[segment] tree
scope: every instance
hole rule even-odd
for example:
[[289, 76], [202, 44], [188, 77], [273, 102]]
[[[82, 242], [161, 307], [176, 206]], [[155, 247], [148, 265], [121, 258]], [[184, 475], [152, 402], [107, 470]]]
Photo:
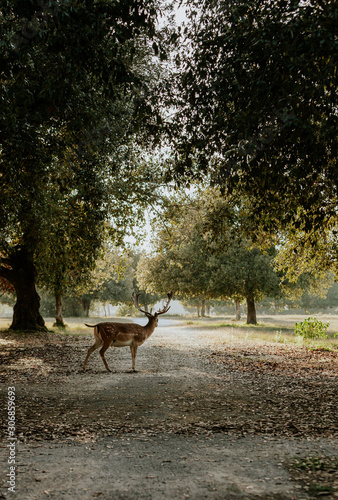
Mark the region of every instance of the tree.
[[130, 301], [133, 290], [133, 283], [135, 271], [133, 267], [133, 261], [132, 257], [124, 253], [123, 249], [106, 245], [104, 254], [96, 263], [95, 269], [92, 272], [87, 283], [78, 289], [78, 293], [81, 297], [84, 311], [88, 317], [90, 305], [92, 300], [97, 300], [104, 303], [109, 303], [113, 305]]
[[215, 304], [215, 300], [206, 299], [203, 297], [193, 297], [191, 298], [184, 298], [180, 301], [184, 308], [185, 308], [189, 311], [191, 311], [191, 309], [196, 308], [197, 310], [197, 316], [200, 317], [210, 316], [210, 312], [211, 308]]
[[[54, 212], [50, 213], [50, 228], [48, 240], [45, 244], [43, 253], [39, 255], [38, 269], [39, 273], [39, 284], [45, 288], [54, 292], [56, 300], [56, 324], [63, 325], [61, 299], [64, 294], [74, 294], [81, 285], [91, 283], [90, 274], [93, 269], [103, 241], [110, 240], [116, 245], [122, 245], [125, 237], [134, 233], [135, 224], [139, 227], [143, 225], [145, 208], [158, 197], [157, 190], [160, 180], [160, 170], [156, 162], [144, 158], [146, 154], [139, 149], [136, 144], [132, 144], [127, 147], [119, 148], [118, 152], [105, 159], [106, 168], [100, 168], [104, 183], [103, 192], [101, 196], [106, 208], [100, 211], [101, 218], [106, 214], [106, 220], [100, 221], [97, 213], [92, 210], [86, 210], [80, 205], [75, 218], [74, 211], [76, 200], [73, 193], [76, 188], [71, 179], [67, 184], [67, 190], [63, 189], [62, 196], [57, 192], [52, 192]], [[86, 315], [88, 315], [90, 302], [99, 292], [90, 295], [86, 294], [81, 298]], [[105, 259], [111, 260], [105, 249]], [[119, 164], [113, 168], [114, 162]], [[98, 266], [103, 266], [101, 261]]]
[[332, 286], [334, 282], [333, 274], [329, 273], [321, 273], [305, 272], [291, 280], [287, 277], [289, 273], [284, 273], [281, 291], [282, 289], [282, 298], [288, 306], [294, 307], [302, 309], [305, 313], [309, 310], [318, 308], [318, 304], [327, 296], [329, 290]]
[[278, 269], [283, 270], [290, 281], [294, 281], [304, 273], [310, 273], [319, 278], [325, 277], [328, 272], [338, 275], [337, 259], [338, 245], [337, 237], [338, 233], [337, 216], [329, 218], [321, 228], [315, 232], [306, 230], [305, 224], [301, 222], [290, 224], [281, 236], [281, 246], [276, 259], [276, 265]]
[[141, 255], [134, 251], [128, 250], [124, 247], [115, 247], [106, 243], [104, 254], [97, 261], [94, 269], [88, 278], [87, 283], [77, 288], [77, 293], [81, 298], [85, 315], [88, 316], [90, 305], [93, 300], [114, 305], [125, 304], [129, 306], [132, 314], [133, 305], [132, 292], [141, 293], [143, 308], [148, 312], [150, 304], [154, 304], [159, 299], [159, 295], [148, 293], [139, 288], [136, 278], [136, 268]]
[[218, 185], [229, 192], [235, 189], [250, 196], [253, 201], [252, 219], [269, 227], [301, 220], [307, 230], [320, 228], [331, 217], [336, 217], [338, 177], [337, 158], [337, 120], [336, 63], [337, 59], [336, 28], [336, 2], [316, 0], [305, 3], [300, 0], [263, 0], [259, 2], [212, 0], [191, 0], [187, 5], [186, 42], [177, 58], [178, 70], [178, 83], [174, 101], [177, 111], [172, 125], [178, 125], [172, 175], [179, 181], [200, 178], [206, 174], [212, 185]]
[[317, 299], [314, 305], [317, 310], [324, 310], [332, 308], [338, 309], [338, 284], [336, 281], [328, 290], [325, 298]]
[[[0, 256], [1, 260], [0, 275], [15, 287], [17, 298], [11, 329], [44, 330], [44, 322], [39, 312], [39, 297], [36, 291], [36, 275], [46, 262], [51, 263], [49, 281], [58, 296], [68, 285], [64, 283], [67, 273], [74, 279], [93, 265], [104, 236], [104, 221], [111, 220], [112, 180], [118, 178], [121, 161], [125, 155], [124, 151], [137, 130], [150, 129], [152, 133], [158, 129], [161, 121], [152, 89], [157, 83], [148, 76], [151, 72], [142, 61], [148, 60], [151, 66], [149, 46], [153, 40], [162, 59], [165, 55], [155, 34], [157, 1], [126, 0], [115, 2], [101, 0], [97, 2], [75, 1], [45, 2], [34, 1], [23, 4], [20, 0], [4, 0], [0, 15], [1, 37], [1, 53], [0, 57], [2, 105], [0, 115], [1, 140], [0, 145], [0, 194], [2, 202], [0, 209]], [[118, 192], [112, 203], [121, 202]]]
[[[172, 287], [176, 292], [188, 297], [201, 297], [205, 306], [205, 298], [217, 298], [247, 301], [247, 323], [257, 324], [255, 305], [255, 301], [266, 294], [277, 294], [279, 289], [279, 278], [272, 268], [273, 253], [264, 253], [253, 245], [245, 236], [241, 221], [241, 217], [236, 207], [229, 206], [222, 198], [218, 190], [198, 191], [191, 199], [185, 200], [181, 198], [170, 203], [166, 214], [161, 217], [160, 228], [155, 244], [156, 254], [141, 259], [137, 273], [138, 280], [145, 288], [162, 292], [165, 288]], [[222, 221], [222, 231], [219, 227], [219, 215], [221, 207], [223, 215], [228, 214]], [[217, 223], [217, 239], [212, 230], [212, 220]]]
[[154, 244], [156, 253], [153, 258], [145, 255], [140, 259], [137, 271], [137, 278], [140, 285], [147, 291], [163, 293], [167, 290], [173, 289], [182, 296], [188, 298], [195, 297], [201, 308], [201, 315], [205, 317], [206, 298], [208, 294], [209, 272], [206, 264], [208, 257], [208, 249], [201, 238], [199, 218], [200, 214], [197, 208], [190, 203], [184, 195], [168, 202], [157, 223], [157, 236]]
[[[133, 276], [133, 291], [136, 295], [140, 295], [140, 298], [142, 302], [142, 308], [147, 312], [151, 312], [151, 306], [153, 306], [161, 299], [161, 295], [157, 293], [152, 291], [148, 291], [139, 284], [137, 277], [137, 269], [140, 261], [142, 257], [142, 252], [136, 251], [135, 250], [129, 253], [132, 260]], [[128, 303], [132, 304], [131, 305], [130, 313], [132, 316], [133, 309], [134, 304], [135, 306], [133, 299], [130, 303], [130, 297]]]
[[278, 294], [279, 288], [279, 278], [273, 269], [272, 261], [273, 256], [263, 252], [259, 249], [252, 246], [249, 241], [243, 239], [238, 241], [234, 241], [222, 252], [212, 257], [209, 264], [211, 269], [210, 276], [210, 286], [215, 296], [225, 299], [232, 298], [238, 301], [246, 300], [247, 308], [247, 324], [257, 324], [256, 307], [255, 303], [266, 295], [271, 296]]

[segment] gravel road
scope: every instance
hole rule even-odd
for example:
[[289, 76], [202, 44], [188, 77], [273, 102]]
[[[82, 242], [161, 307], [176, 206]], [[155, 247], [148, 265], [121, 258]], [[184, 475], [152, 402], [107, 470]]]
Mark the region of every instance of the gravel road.
[[[200, 327], [184, 326], [177, 321], [163, 320], [151, 338], [139, 349], [136, 361], [137, 373], [131, 373], [131, 357], [128, 347], [105, 354], [112, 373], [106, 372], [97, 350], [90, 358], [87, 373], [80, 369], [87, 350], [92, 343], [91, 334], [32, 345], [4, 344], [3, 355], [8, 351], [12, 357], [1, 386], [1, 396], [5, 399], [8, 385], [15, 386], [17, 424], [16, 463], [16, 498], [26, 500], [47, 498], [56, 499], [158, 500], [163, 499], [303, 499], [314, 498], [305, 483], [296, 479], [289, 464], [297, 458], [318, 456], [332, 458], [336, 453], [336, 440], [311, 426], [311, 431], [297, 432], [290, 426], [290, 434], [278, 428], [278, 385], [286, 382], [269, 375], [253, 379], [250, 372], [231, 371], [226, 365], [212, 362], [212, 356], [222, 341], [222, 330], [213, 333]], [[0, 492], [0, 498], [14, 498], [7, 485], [8, 453], [5, 422], [2, 427], [1, 470], [3, 480]], [[338, 498], [338, 491], [334, 490], [325, 493], [326, 498]]]

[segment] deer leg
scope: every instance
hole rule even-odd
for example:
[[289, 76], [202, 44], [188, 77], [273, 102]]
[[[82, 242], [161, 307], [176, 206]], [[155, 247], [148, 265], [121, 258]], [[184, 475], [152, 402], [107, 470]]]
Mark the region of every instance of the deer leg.
[[100, 355], [105, 366], [107, 370], [107, 371], [111, 372], [111, 371], [108, 366], [108, 365], [104, 356], [105, 351], [106, 352], [110, 345], [110, 343], [105, 343], [101, 349], [100, 351]]
[[83, 370], [86, 370], [86, 366], [89, 358], [92, 353], [102, 345], [102, 342], [100, 338], [99, 337], [95, 337], [95, 344], [91, 347], [88, 350], [88, 352], [85, 361], [83, 365]]
[[130, 344], [130, 348], [132, 359], [132, 369], [135, 373], [136, 372], [135, 365], [135, 363], [137, 351], [138, 346], [136, 344], [132, 344], [131, 346]]

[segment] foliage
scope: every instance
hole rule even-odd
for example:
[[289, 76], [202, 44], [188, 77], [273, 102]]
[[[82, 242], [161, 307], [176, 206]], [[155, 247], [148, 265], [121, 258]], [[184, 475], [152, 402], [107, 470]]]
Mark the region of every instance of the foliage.
[[208, 270], [205, 264], [207, 260], [208, 252], [200, 233], [201, 228], [198, 222], [200, 215], [197, 206], [186, 197], [179, 195], [176, 199], [171, 197], [155, 224], [156, 234], [154, 245], [156, 252], [153, 257], [142, 256], [138, 267], [137, 278], [140, 285], [149, 291], [156, 291], [163, 294], [172, 289], [184, 296], [196, 296], [207, 295], [207, 290], [209, 278]]
[[14, 306], [15, 300], [13, 293], [12, 293], [5, 292], [0, 295], [0, 302], [1, 304], [5, 304], [10, 306]]
[[78, 292], [80, 294], [86, 293], [90, 298], [115, 305], [126, 302], [130, 299], [133, 287], [134, 270], [132, 266], [132, 258], [126, 254], [119, 248], [106, 245], [104, 253], [96, 263], [96, 267], [91, 274], [90, 278], [85, 286], [80, 288]]
[[[158, 76], [152, 43], [161, 59], [165, 59], [165, 50], [155, 27], [158, 5], [156, 0], [109, 2], [66, 1], [42, 3], [34, 0], [25, 4], [18, 0], [5, 0], [2, 4], [0, 23], [1, 28], [0, 43], [1, 90], [0, 195], [2, 201], [0, 211], [0, 253], [1, 261], [0, 276], [11, 282], [17, 289], [22, 284], [14, 276], [19, 272], [15, 264], [26, 256], [25, 272], [33, 284], [37, 272], [40, 276], [40, 284], [57, 293], [69, 291], [76, 283], [85, 282], [107, 233], [117, 241], [142, 211], [131, 208], [134, 202], [154, 197], [152, 174], [138, 154], [133, 157], [130, 152], [137, 133], [146, 147], [144, 129], [156, 136], [161, 122], [155, 89]], [[32, 312], [32, 328], [38, 309], [39, 300], [33, 288], [34, 302], [28, 306]], [[23, 305], [18, 302], [17, 312]]]
[[232, 301], [213, 300], [212, 303], [213, 312], [217, 315], [223, 315], [234, 314], [235, 312], [235, 306], [233, 301]]
[[254, 208], [251, 219], [264, 224], [266, 228], [289, 223], [301, 224], [307, 233], [312, 227], [318, 230], [332, 218], [336, 217], [337, 195], [337, 121], [336, 64], [338, 47], [336, 40], [336, 2], [316, 0], [305, 4], [300, 0], [265, 0], [258, 2], [214, 0], [193, 0], [187, 3], [188, 21], [185, 32], [185, 40], [177, 57], [178, 71], [178, 84], [174, 100], [177, 110], [173, 124], [177, 125], [176, 148], [171, 171], [178, 182], [200, 178], [206, 174], [212, 183], [230, 191], [237, 189], [251, 197]]
[[3, 295], [13, 295], [15, 291], [15, 289], [11, 283], [7, 280], [3, 278], [0, 275], [0, 293], [1, 293], [0, 297], [3, 297]]
[[337, 219], [336, 215], [332, 217], [328, 217], [324, 224], [316, 231], [307, 231], [305, 223], [301, 221], [301, 215], [298, 215], [297, 222], [288, 225], [287, 229], [283, 233], [280, 250], [275, 260], [277, 269], [283, 269], [289, 279], [295, 281], [302, 273], [309, 272], [315, 275], [322, 276], [329, 272], [338, 275], [337, 261], [338, 243], [337, 235], [338, 235]]
[[131, 307], [126, 304], [121, 304], [118, 308], [116, 312], [116, 316], [127, 317], [131, 315]]
[[329, 273], [318, 273], [304, 272], [297, 277], [292, 277], [292, 281], [288, 280], [289, 273], [283, 275], [282, 290], [282, 299], [289, 308], [300, 308], [305, 311], [318, 309], [318, 310], [322, 308], [329, 291], [333, 284], [333, 276]]
[[95, 268], [91, 273], [86, 283], [76, 288], [77, 295], [86, 301], [87, 305], [93, 300], [114, 305], [119, 305], [122, 312], [118, 313], [120, 315], [131, 314], [133, 303], [131, 296], [133, 291], [136, 293], [141, 293], [141, 298], [143, 306], [147, 311], [150, 304], [154, 304], [160, 297], [156, 294], [146, 293], [138, 286], [135, 274], [140, 255], [136, 251], [127, 250], [123, 247], [115, 247], [107, 243], [101, 256], [97, 261]]
[[279, 294], [279, 279], [272, 267], [272, 258], [267, 254], [262, 253], [259, 249], [250, 247], [250, 243], [245, 241], [233, 242], [226, 251], [219, 256], [217, 254], [211, 257], [210, 262], [212, 271], [211, 276], [211, 286], [218, 297], [238, 299], [244, 299], [249, 296], [259, 300], [265, 295]]
[[305, 339], [324, 339], [329, 337], [326, 334], [327, 328], [329, 327], [329, 323], [325, 322], [321, 322], [321, 321], [314, 317], [310, 317], [301, 322], [295, 324], [295, 334]]
[[[81, 306], [81, 303], [78, 297], [64, 296], [62, 299], [62, 309], [64, 317], [83, 317], [83, 310]], [[49, 318], [53, 318], [55, 314], [55, 296], [42, 292], [41, 295], [41, 301], [40, 306], [41, 310], [41, 314]]]
[[[241, 215], [236, 208], [228, 204], [221, 196], [218, 190], [200, 190], [189, 198], [184, 195], [170, 200], [159, 222], [154, 255], [143, 257], [140, 261], [137, 272], [138, 281], [148, 290], [155, 290], [163, 293], [167, 289], [172, 288], [183, 297], [201, 297], [213, 299], [255, 300], [267, 294], [272, 295], [279, 292], [279, 279], [272, 267], [272, 255], [252, 246], [252, 242], [246, 238], [241, 222]], [[218, 226], [216, 239], [209, 221], [214, 219]], [[223, 217], [218, 216], [222, 206]]]
[[180, 300], [181, 305], [189, 312], [192, 313], [197, 309], [197, 316], [205, 315], [209, 316], [211, 307], [215, 307], [213, 305], [219, 301], [206, 299], [203, 297], [187, 297]]
[[316, 307], [320, 309], [321, 310], [326, 310], [330, 308], [334, 308], [337, 309], [338, 307], [338, 283], [336, 282], [328, 289], [326, 297], [321, 299], [317, 300]]

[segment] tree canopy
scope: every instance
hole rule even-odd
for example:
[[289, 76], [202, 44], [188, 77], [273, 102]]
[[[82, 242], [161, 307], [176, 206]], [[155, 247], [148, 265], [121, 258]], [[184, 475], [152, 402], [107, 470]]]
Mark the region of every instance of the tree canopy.
[[193, 0], [186, 3], [188, 19], [185, 42], [177, 59], [178, 69], [177, 88], [172, 100], [176, 107], [175, 121], [177, 125], [176, 148], [171, 174], [180, 182], [207, 175], [210, 182], [229, 192], [235, 189], [250, 196], [253, 203], [252, 217], [267, 226], [290, 223], [306, 224], [306, 230], [319, 227], [332, 216], [336, 217], [338, 179], [337, 156], [337, 52], [336, 29], [337, 15], [336, 4], [333, 0], [306, 2], [299, 0], [262, 0], [257, 2], [214, 0]]
[[110, 233], [116, 236], [116, 230], [136, 215], [129, 199], [137, 194], [141, 198], [153, 193], [149, 180], [149, 172], [136, 174], [135, 163], [125, 160], [131, 141], [135, 141], [135, 133], [145, 128], [154, 134], [161, 120], [152, 88], [156, 87], [156, 72], [152, 72], [154, 50], [150, 48], [154, 43], [163, 59], [164, 53], [155, 29], [158, 4], [152, 0], [108, 2], [65, 1], [35, 2], [3, 1], [0, 17], [1, 33], [1, 91], [0, 194], [2, 202], [0, 212], [1, 239], [0, 243], [1, 261], [0, 275], [15, 286], [18, 298], [12, 328], [43, 328], [43, 321], [37, 312], [39, 300], [35, 290], [35, 278], [38, 265], [50, 264], [48, 278], [57, 289], [68, 271], [77, 268], [80, 274], [94, 263], [108, 224], [115, 217]]

